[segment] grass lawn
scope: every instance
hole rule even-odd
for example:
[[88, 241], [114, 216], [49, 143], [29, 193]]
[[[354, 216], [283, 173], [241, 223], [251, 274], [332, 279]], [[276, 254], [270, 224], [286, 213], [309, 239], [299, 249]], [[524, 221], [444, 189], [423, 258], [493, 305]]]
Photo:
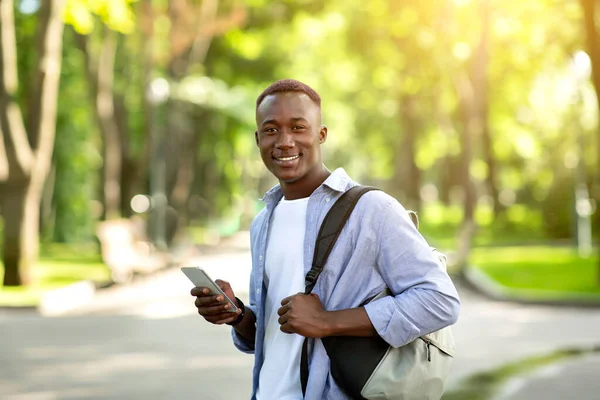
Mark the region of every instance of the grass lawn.
[[[42, 249], [38, 263], [32, 269], [32, 284], [27, 287], [0, 287], [0, 306], [11, 307], [36, 306], [45, 292], [63, 287], [82, 280], [89, 280], [97, 282], [105, 282], [110, 280], [110, 272], [93, 249], [88, 246], [71, 247], [62, 245], [54, 245]], [[4, 275], [4, 267], [0, 262], [0, 275]]]
[[497, 282], [511, 289], [515, 289], [515, 294], [522, 293], [533, 294], [535, 290], [543, 297], [563, 296], [568, 297], [579, 294], [600, 298], [600, 287], [597, 283], [598, 269], [598, 259], [597, 252], [590, 258], [584, 259], [579, 257], [575, 249], [566, 247], [530, 246], [512, 246], [510, 247], [482, 247], [474, 249], [470, 258], [470, 264], [484, 272]]

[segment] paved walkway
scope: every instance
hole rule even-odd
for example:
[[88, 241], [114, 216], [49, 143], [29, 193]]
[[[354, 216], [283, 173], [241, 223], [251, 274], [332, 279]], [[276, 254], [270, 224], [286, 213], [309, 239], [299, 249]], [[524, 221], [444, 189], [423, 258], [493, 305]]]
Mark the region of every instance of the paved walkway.
[[[195, 316], [189, 289], [192, 285], [178, 269], [172, 269], [141, 279], [130, 285], [102, 290], [87, 303], [55, 318], [20, 317], [16, 320], [9, 315], [0, 315], [0, 346], [12, 343], [10, 348], [0, 348], [0, 358], [7, 361], [5, 369], [0, 366], [0, 395], [5, 384], [18, 385], [18, 390], [9, 393], [23, 393], [32, 378], [22, 379], [18, 370], [7, 366], [19, 366], [38, 377], [46, 375], [52, 376], [52, 384], [61, 389], [60, 379], [72, 380], [87, 370], [78, 370], [75, 360], [63, 361], [63, 373], [58, 369], [42, 371], [30, 358], [41, 357], [34, 347], [63, 333], [65, 340], [39, 348], [49, 348], [53, 352], [51, 357], [71, 356], [83, 363], [85, 356], [73, 353], [77, 348], [90, 352], [91, 359], [106, 348], [109, 357], [99, 357], [98, 361], [108, 373], [111, 367], [119, 370], [128, 365], [127, 372], [137, 367], [141, 368], [135, 379], [126, 381], [119, 375], [107, 376], [103, 382], [115, 382], [114, 387], [106, 389], [115, 396], [106, 397], [99, 394], [97, 398], [146, 398], [153, 393], [169, 393], [168, 398], [189, 398], [198, 385], [198, 393], [205, 393], [208, 388], [213, 395], [196, 397], [210, 399], [246, 399], [249, 391], [251, 357], [233, 351], [226, 330], [206, 324]], [[461, 317], [454, 329], [457, 347], [457, 356], [449, 381], [449, 390], [457, 386], [462, 379], [474, 373], [491, 369], [532, 356], [545, 354], [563, 348], [600, 346], [600, 309], [583, 309], [514, 304], [491, 301], [464, 287], [459, 287], [462, 300]], [[600, 375], [600, 361], [595, 358], [561, 364], [560, 374], [547, 379], [548, 374], [532, 375], [521, 381], [512, 381], [502, 400], [554, 400], [565, 399], [562, 389], [579, 399], [600, 399], [599, 379], [590, 379]], [[214, 278], [229, 280], [238, 296], [246, 300], [250, 263], [247, 249], [237, 248], [232, 252], [201, 256], [191, 264], [203, 266]], [[163, 381], [157, 371], [164, 361], [170, 369]], [[44, 397], [43, 393], [37, 397], [0, 397], [41, 399], [66, 398], [82, 398], [84, 396]], [[82, 338], [87, 329], [93, 340], [93, 346]], [[41, 332], [42, 327], [53, 321], [52, 332]], [[177, 383], [181, 387], [167, 391], [165, 386]], [[13, 334], [6, 332], [6, 323], [15, 328]], [[226, 378], [229, 373], [235, 373], [235, 380]], [[90, 364], [86, 374], [93, 374]], [[142, 379], [143, 370], [149, 379]], [[196, 348], [188, 346], [196, 341]]]
[[515, 378], [511, 380], [494, 400], [574, 399], [600, 399], [600, 382], [598, 378], [600, 371], [600, 355], [596, 354], [555, 364], [540, 369], [529, 375]]

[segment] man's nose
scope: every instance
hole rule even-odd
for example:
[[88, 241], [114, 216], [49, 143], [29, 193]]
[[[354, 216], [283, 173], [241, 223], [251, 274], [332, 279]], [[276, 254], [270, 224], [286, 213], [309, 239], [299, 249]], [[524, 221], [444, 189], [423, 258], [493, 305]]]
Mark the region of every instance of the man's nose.
[[280, 132], [276, 146], [279, 148], [290, 148], [294, 147], [295, 144], [293, 136], [291, 132], [287, 129], [282, 129]]

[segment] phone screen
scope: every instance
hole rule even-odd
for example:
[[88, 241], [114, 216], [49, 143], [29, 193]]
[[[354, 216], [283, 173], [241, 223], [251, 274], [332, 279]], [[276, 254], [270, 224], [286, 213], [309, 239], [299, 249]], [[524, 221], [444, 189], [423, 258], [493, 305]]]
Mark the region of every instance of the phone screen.
[[209, 276], [204, 270], [198, 267], [182, 267], [181, 270], [196, 287], [205, 287], [209, 289], [211, 294], [217, 295], [218, 294], [223, 295], [224, 299], [232, 306], [228, 311], [232, 312], [236, 312], [237, 308], [236, 303], [225, 294], [220, 288]]

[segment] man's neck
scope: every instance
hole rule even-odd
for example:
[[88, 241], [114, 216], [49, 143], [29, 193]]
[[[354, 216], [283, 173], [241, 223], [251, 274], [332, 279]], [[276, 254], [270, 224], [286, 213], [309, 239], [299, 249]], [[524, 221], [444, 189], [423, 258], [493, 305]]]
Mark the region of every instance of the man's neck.
[[294, 200], [309, 197], [332, 173], [323, 164], [322, 167], [318, 174], [314, 174], [313, 176], [304, 178], [298, 181], [286, 183], [280, 181], [280, 185], [286, 200]]

